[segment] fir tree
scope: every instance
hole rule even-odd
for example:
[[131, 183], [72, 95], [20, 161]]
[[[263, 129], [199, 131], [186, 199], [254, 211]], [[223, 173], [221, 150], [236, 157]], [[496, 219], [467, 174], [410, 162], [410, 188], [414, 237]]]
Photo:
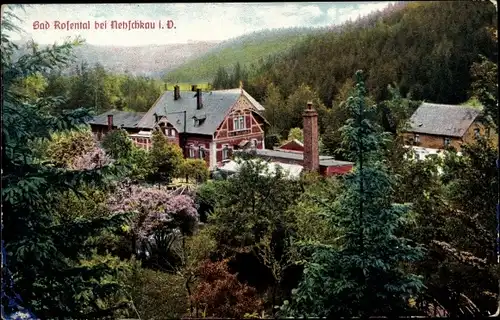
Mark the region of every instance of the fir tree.
[[[33, 51], [13, 61], [12, 57], [18, 47], [2, 32], [2, 95], [3, 101], [2, 134], [2, 234], [6, 254], [2, 266], [2, 276], [9, 276], [21, 304], [33, 311], [38, 318], [47, 319], [96, 318], [113, 315], [115, 309], [125, 307], [125, 303], [110, 305], [107, 299], [119, 292], [120, 287], [115, 277], [117, 270], [104, 263], [82, 265], [81, 261], [91, 259], [93, 246], [87, 241], [91, 237], [100, 235], [103, 230], [118, 228], [124, 221], [122, 214], [108, 218], [88, 219], [84, 218], [70, 221], [61, 221], [58, 217], [57, 200], [63, 192], [73, 191], [78, 195], [78, 188], [88, 183], [96, 185], [102, 184], [109, 175], [111, 167], [93, 170], [69, 170], [48, 164], [38, 157], [32, 147], [38, 140], [50, 140], [52, 133], [74, 129], [83, 123], [89, 115], [86, 110], [79, 109], [56, 116], [50, 115], [49, 111], [63, 101], [58, 97], [44, 97], [32, 102], [14, 90], [16, 83], [38, 72], [42, 73], [67, 64], [70, 60], [71, 48], [80, 41], [69, 42], [39, 50], [34, 47]], [[18, 30], [12, 22], [13, 14], [7, 10], [2, 13], [1, 30]], [[2, 314], [16, 311], [7, 296], [2, 295]]]
[[419, 277], [405, 272], [402, 266], [420, 258], [423, 250], [398, 235], [398, 229], [404, 222], [409, 208], [404, 205], [391, 203], [393, 180], [383, 161], [383, 147], [386, 135], [379, 132], [379, 128], [366, 117], [365, 97], [366, 93], [361, 71], [357, 71], [355, 93], [346, 102], [351, 115], [342, 130], [343, 145], [348, 157], [355, 162], [355, 169], [345, 177], [343, 191], [336, 202], [325, 207], [325, 214], [329, 219], [332, 229], [340, 230], [342, 235], [333, 246], [320, 244], [312, 245], [312, 258], [306, 264], [302, 281], [294, 292], [292, 303], [284, 306], [284, 311], [293, 316], [347, 316], [400, 315], [408, 307], [408, 299], [422, 288], [422, 283]]

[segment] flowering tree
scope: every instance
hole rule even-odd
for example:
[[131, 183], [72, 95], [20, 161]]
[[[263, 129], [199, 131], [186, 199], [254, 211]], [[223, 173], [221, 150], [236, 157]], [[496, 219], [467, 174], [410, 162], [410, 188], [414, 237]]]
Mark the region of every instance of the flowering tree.
[[130, 232], [132, 239], [132, 250], [134, 254], [138, 254], [142, 259], [152, 261], [155, 265], [174, 269], [174, 264], [183, 258], [179, 253], [174, 253], [184, 241], [184, 235], [191, 235], [194, 231], [198, 221], [198, 215], [193, 198], [186, 195], [173, 195], [162, 189], [133, 185], [127, 185], [123, 184], [117, 188], [116, 192], [111, 196], [108, 202], [109, 210], [114, 213], [125, 212], [135, 212], [130, 225]]
[[75, 170], [90, 170], [98, 168], [111, 164], [112, 160], [106, 153], [104, 150], [95, 144], [90, 150], [81, 155], [77, 157], [69, 164], [69, 168]]

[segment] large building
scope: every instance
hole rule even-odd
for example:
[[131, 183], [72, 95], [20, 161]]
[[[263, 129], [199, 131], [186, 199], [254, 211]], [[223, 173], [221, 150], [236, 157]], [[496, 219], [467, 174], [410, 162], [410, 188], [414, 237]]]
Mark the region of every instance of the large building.
[[179, 145], [183, 150], [185, 158], [197, 158], [205, 160], [209, 169], [215, 169], [222, 161], [230, 158], [235, 150], [242, 149], [250, 146], [256, 149], [264, 149], [264, 128], [266, 121], [262, 114], [264, 108], [242, 88], [205, 92], [193, 86], [192, 91], [180, 91], [179, 87], [175, 86], [174, 91], [165, 91], [146, 113], [135, 113], [112, 110], [95, 117], [90, 123], [93, 132], [99, 139], [109, 131], [121, 127], [129, 132], [131, 139], [139, 146], [149, 150], [152, 144], [151, 136], [154, 129], [159, 128], [173, 142]]

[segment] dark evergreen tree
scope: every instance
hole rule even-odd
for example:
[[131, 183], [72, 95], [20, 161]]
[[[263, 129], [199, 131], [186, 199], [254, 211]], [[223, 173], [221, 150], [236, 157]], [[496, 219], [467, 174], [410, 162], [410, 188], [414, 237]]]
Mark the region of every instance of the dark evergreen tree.
[[229, 75], [225, 68], [221, 66], [218, 70], [215, 78], [213, 82], [213, 88], [216, 89], [227, 89], [230, 85], [231, 80]]
[[[2, 238], [5, 243], [6, 259], [2, 265], [2, 276], [11, 275], [17, 293], [22, 300], [22, 304], [32, 310], [38, 318], [46, 319], [97, 318], [113, 315], [114, 310], [125, 306], [126, 302], [110, 305], [108, 299], [121, 290], [116, 278], [116, 270], [103, 262], [82, 265], [81, 260], [89, 259], [95, 246], [88, 241], [92, 237], [100, 235], [103, 230], [114, 230], [124, 223], [124, 215], [96, 219], [84, 218], [76, 220], [64, 221], [58, 217], [57, 201], [62, 193], [77, 190], [82, 185], [89, 183], [96, 185], [104, 183], [114, 167], [92, 170], [69, 170], [52, 166], [36, 156], [32, 145], [39, 140], [50, 139], [50, 133], [74, 129], [90, 116], [86, 110], [79, 109], [52, 117], [45, 107], [57, 105], [61, 100], [51, 96], [39, 99], [32, 103], [27, 103], [25, 98], [16, 93], [13, 86], [25, 77], [69, 63], [71, 50], [78, 42], [56, 45], [41, 50], [35, 49], [14, 62], [12, 56], [16, 48], [7, 35], [2, 32], [2, 96], [3, 102], [2, 135]], [[2, 11], [1, 30], [14, 30], [11, 12]], [[2, 312], [9, 313], [13, 311], [10, 302], [2, 294]]]
[[423, 286], [419, 277], [404, 270], [404, 264], [418, 260], [422, 255], [423, 250], [398, 234], [398, 230], [405, 222], [409, 207], [391, 202], [393, 179], [383, 160], [383, 148], [386, 134], [380, 133], [380, 128], [372, 123], [368, 117], [370, 110], [365, 105], [365, 89], [361, 71], [356, 72], [357, 82], [354, 95], [348, 99], [347, 106], [352, 116], [342, 129], [343, 146], [348, 158], [355, 162], [355, 170], [345, 177], [344, 188], [337, 201], [325, 206], [325, 213], [331, 224], [331, 228], [341, 231], [342, 236], [338, 238], [335, 246], [318, 244], [308, 247], [312, 252], [312, 259], [306, 263], [302, 281], [293, 295], [292, 303], [283, 306], [285, 313], [294, 316], [351, 316], [402, 315], [408, 308], [410, 298], [421, 290]]

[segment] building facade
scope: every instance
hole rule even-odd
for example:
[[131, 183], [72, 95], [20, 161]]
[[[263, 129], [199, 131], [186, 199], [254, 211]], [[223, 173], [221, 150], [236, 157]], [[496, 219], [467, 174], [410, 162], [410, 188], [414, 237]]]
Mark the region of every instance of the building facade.
[[126, 129], [135, 144], [147, 150], [151, 147], [151, 137], [153, 130], [161, 130], [171, 142], [180, 146], [186, 158], [204, 159], [210, 169], [214, 169], [223, 161], [230, 158], [235, 150], [251, 147], [258, 149], [264, 149], [264, 130], [267, 123], [262, 114], [264, 108], [242, 88], [204, 92], [193, 87], [193, 91], [181, 92], [177, 85], [174, 90], [164, 92], [149, 110], [143, 114], [112, 110], [96, 117], [90, 123], [93, 131], [99, 139], [112, 129], [121, 128]]

